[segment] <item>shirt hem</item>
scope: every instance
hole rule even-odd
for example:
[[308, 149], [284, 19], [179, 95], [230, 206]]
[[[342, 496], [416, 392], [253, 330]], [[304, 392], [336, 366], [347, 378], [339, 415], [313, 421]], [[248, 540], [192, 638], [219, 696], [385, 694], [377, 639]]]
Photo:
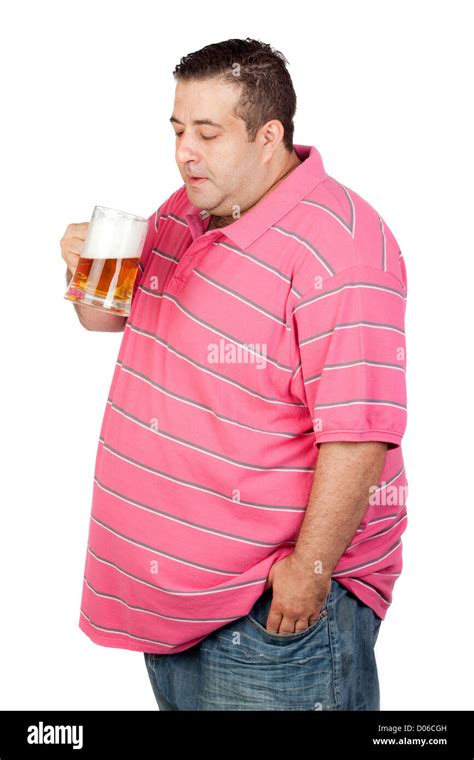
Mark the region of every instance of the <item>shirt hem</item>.
[[117, 648], [130, 651], [142, 653], [167, 654], [175, 654], [190, 648], [207, 636], [204, 636], [190, 643], [183, 645], [169, 648], [169, 651], [160, 650], [144, 644], [134, 644], [127, 640], [120, 634], [115, 634], [112, 636], [99, 634], [92, 630], [89, 624], [81, 618], [78, 623], [80, 630], [95, 644], [111, 648]]
[[379, 617], [384, 620], [391, 603], [392, 602], [382, 602], [375, 591], [371, 591], [361, 587], [353, 583], [350, 578], [336, 577], [334, 579], [354, 595], [360, 601], [371, 608], [375, 613]]
[[[175, 654], [190, 648], [212, 634], [207, 634], [195, 641], [189, 644], [181, 645], [164, 652], [150, 647], [145, 648], [145, 644], [134, 644], [121, 638], [119, 633], [115, 636], [102, 635], [97, 633], [91, 629], [90, 625], [81, 618], [78, 624], [81, 631], [86, 634], [93, 643], [110, 648], [117, 648], [142, 653], [167, 654]], [[385, 602], [381, 601], [376, 592], [363, 588], [357, 584], [352, 582], [351, 578], [333, 576], [333, 578], [356, 597], [360, 601], [371, 608], [380, 619], [384, 620], [391, 602]]]
[[388, 431], [380, 430], [350, 431], [352, 430], [337, 430], [319, 435], [313, 444], [317, 446], [321, 443], [335, 441], [349, 441], [358, 442], [379, 441], [391, 443], [397, 445], [401, 445], [402, 435]]

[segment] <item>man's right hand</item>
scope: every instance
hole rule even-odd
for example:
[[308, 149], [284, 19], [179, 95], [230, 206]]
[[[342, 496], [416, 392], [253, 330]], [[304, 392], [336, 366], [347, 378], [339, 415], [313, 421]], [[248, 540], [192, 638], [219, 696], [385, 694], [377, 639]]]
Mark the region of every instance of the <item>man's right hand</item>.
[[[87, 330], [113, 332], [120, 332], [124, 330], [127, 317], [113, 314], [84, 303], [74, 303], [75, 310], [82, 326]], [[67, 263], [66, 279], [69, 284], [79, 260], [89, 226], [89, 222], [69, 224], [60, 242], [62, 259]]]
[[68, 225], [64, 234], [60, 242], [62, 259], [66, 262], [69, 271], [73, 274], [79, 260], [81, 251], [88, 231], [89, 222], [73, 223]]

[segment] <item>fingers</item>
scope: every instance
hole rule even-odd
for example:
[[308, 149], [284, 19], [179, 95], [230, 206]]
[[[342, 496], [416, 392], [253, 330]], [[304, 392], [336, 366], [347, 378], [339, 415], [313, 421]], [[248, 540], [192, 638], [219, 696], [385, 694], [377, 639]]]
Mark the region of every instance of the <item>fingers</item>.
[[280, 625], [283, 620], [283, 615], [275, 611], [272, 604], [269, 611], [266, 622], [266, 628], [269, 632], [274, 633], [279, 633]]
[[73, 275], [76, 268], [80, 258], [79, 254], [71, 252], [67, 252], [63, 257], [65, 260], [69, 270]]
[[295, 620], [277, 613], [275, 615], [271, 620], [270, 613], [267, 619], [267, 630], [274, 633], [278, 633], [282, 635], [290, 633], [295, 633], [306, 630], [314, 620], [300, 619]]
[[85, 222], [81, 223], [72, 223], [68, 225], [64, 234], [60, 242], [62, 248], [67, 245], [68, 241], [73, 238], [76, 238], [80, 240], [84, 241], [87, 235], [88, 228], [89, 226], [89, 222]]
[[67, 251], [75, 253], [80, 254], [84, 244], [84, 239], [76, 237], [71, 237], [68, 241]]
[[89, 222], [84, 222], [82, 223], [73, 223], [69, 224], [66, 230], [64, 237], [77, 237], [84, 240], [87, 234]]
[[71, 273], [74, 273], [86, 238], [89, 225], [89, 222], [73, 223], [68, 225], [64, 234], [60, 241], [61, 255]]
[[305, 630], [317, 620], [321, 613], [321, 609], [317, 614], [313, 614], [306, 618], [302, 617], [296, 618], [286, 615], [282, 612], [277, 612], [277, 607], [272, 600], [266, 622], [266, 627], [269, 632], [278, 634], [295, 633]]

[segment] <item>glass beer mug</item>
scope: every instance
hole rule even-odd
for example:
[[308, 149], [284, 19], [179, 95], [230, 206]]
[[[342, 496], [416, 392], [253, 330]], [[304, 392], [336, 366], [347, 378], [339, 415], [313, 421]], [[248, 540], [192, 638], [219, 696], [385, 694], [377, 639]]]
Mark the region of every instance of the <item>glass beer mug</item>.
[[148, 220], [132, 214], [100, 206], [95, 205], [79, 260], [64, 297], [74, 302], [82, 303], [124, 316], [129, 316], [134, 283], [137, 275], [139, 261], [147, 234]]

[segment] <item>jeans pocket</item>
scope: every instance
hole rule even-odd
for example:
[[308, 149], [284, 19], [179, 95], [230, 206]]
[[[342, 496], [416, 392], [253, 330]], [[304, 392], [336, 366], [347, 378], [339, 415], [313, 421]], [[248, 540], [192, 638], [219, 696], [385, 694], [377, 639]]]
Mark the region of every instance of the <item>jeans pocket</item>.
[[329, 593], [324, 602], [317, 619], [303, 630], [290, 633], [277, 633], [271, 632], [266, 629], [266, 622], [272, 601], [272, 589], [270, 588], [259, 597], [250, 611], [245, 617], [246, 620], [262, 633], [263, 633], [268, 640], [283, 641], [291, 641], [298, 640], [313, 633], [318, 629], [324, 627], [327, 622]]

